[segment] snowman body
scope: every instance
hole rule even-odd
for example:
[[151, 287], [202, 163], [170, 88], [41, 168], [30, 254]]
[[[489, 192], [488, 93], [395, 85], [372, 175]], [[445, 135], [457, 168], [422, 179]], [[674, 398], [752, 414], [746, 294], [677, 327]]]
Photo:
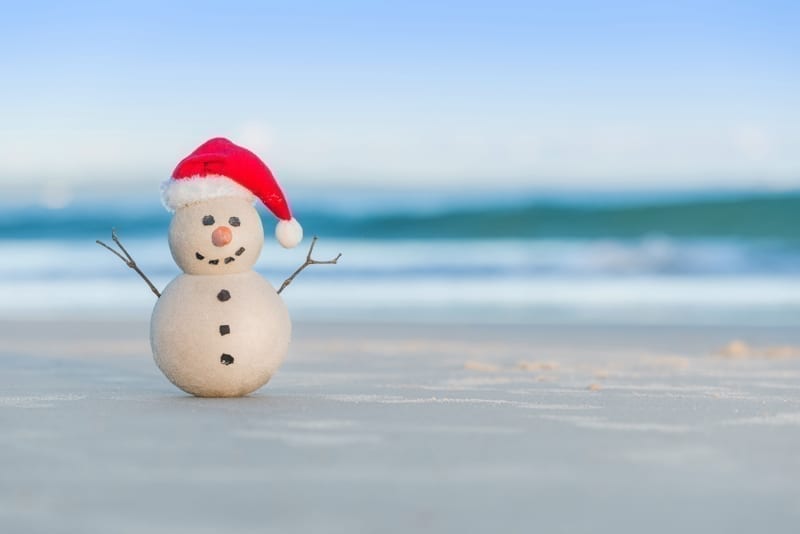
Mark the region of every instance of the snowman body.
[[218, 275], [180, 275], [167, 286], [154, 309], [151, 321], [151, 344], [155, 361], [160, 369], [176, 386], [193, 395], [204, 397], [225, 397], [246, 395], [266, 384], [282, 363], [289, 347], [291, 327], [288, 311], [272, 286], [256, 272], [250, 270], [242, 273]]
[[184, 271], [167, 286], [155, 306], [151, 320], [151, 345], [155, 362], [171, 382], [188, 393], [203, 397], [229, 397], [247, 395], [267, 383], [284, 360], [291, 336], [291, 322], [285, 305], [272, 286], [252, 269], [263, 245], [263, 228], [258, 214], [249, 199], [225, 197], [194, 203], [175, 210], [169, 233], [170, 250], [178, 266]]

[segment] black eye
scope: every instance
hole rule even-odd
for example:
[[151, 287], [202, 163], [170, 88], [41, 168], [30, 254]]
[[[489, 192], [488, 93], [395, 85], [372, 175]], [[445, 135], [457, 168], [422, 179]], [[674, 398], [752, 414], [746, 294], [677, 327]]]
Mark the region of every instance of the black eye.
[[203, 217], [202, 221], [203, 225], [210, 226], [208, 225], [212, 225], [216, 222], [215, 221], [214, 217], [211, 215], [207, 215]]
[[240, 226], [240, 220], [238, 217], [234, 216], [232, 217], [230, 217], [228, 222], [231, 226], [236, 227]]

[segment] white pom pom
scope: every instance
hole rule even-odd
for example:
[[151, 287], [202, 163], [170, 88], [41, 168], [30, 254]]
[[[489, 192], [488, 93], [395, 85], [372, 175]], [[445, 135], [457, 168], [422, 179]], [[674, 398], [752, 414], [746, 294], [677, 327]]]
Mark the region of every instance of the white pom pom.
[[298, 245], [302, 241], [303, 235], [303, 229], [294, 217], [289, 220], [280, 220], [276, 227], [275, 233], [277, 241], [285, 248], [292, 248]]

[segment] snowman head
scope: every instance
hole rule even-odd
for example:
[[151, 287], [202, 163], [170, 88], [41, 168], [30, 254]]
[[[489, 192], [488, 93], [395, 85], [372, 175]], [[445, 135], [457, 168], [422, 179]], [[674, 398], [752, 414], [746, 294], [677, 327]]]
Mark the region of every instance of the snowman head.
[[172, 255], [177, 265], [186, 273], [208, 275], [237, 273], [252, 269], [262, 249], [264, 242], [263, 227], [259, 215], [251, 202], [246, 199], [234, 197], [221, 197], [184, 206], [176, 210], [169, 229], [169, 244]]
[[170, 228], [169, 241], [172, 254], [179, 267], [189, 274], [226, 274], [239, 272], [252, 268], [263, 246], [263, 229], [260, 218], [252, 203], [259, 198], [279, 219], [275, 234], [280, 244], [287, 248], [295, 247], [302, 239], [302, 229], [292, 215], [284, 194], [268, 167], [254, 153], [223, 138], [214, 138], [204, 143], [178, 164], [171, 177], [162, 187], [162, 200], [168, 209], [175, 212]]

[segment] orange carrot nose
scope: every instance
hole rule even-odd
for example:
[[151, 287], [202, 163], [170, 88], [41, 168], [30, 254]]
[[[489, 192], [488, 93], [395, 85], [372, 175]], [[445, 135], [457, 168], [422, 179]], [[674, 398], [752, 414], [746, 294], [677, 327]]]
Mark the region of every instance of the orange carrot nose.
[[232, 241], [232, 231], [226, 226], [220, 226], [215, 229], [212, 233], [211, 239], [213, 244], [218, 247], [222, 247], [228, 244]]

